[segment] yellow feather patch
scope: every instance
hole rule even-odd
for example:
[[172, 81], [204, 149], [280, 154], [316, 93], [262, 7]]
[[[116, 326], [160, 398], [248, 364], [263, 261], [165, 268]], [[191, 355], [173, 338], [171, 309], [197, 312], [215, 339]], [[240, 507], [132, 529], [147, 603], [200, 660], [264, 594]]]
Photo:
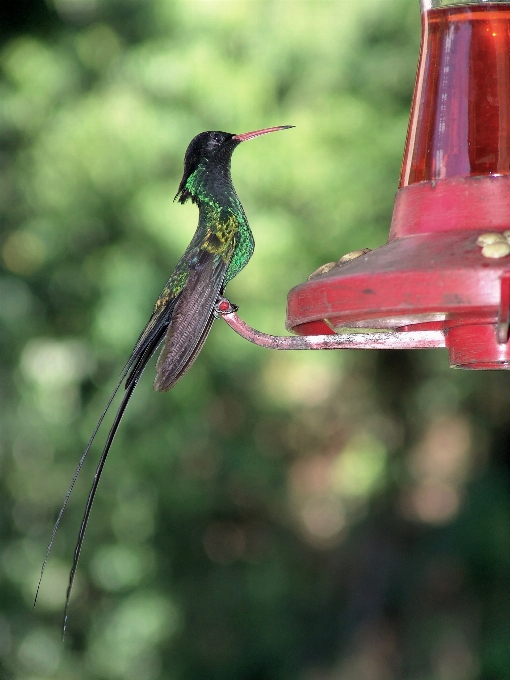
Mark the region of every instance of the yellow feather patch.
[[239, 222], [234, 214], [229, 213], [227, 218], [220, 218], [220, 210], [214, 210], [214, 214], [209, 216], [212, 218], [210, 221], [211, 226], [206, 233], [202, 247], [204, 251], [214, 254], [219, 254], [226, 262], [231, 256], [234, 243], [234, 238], [239, 229]]

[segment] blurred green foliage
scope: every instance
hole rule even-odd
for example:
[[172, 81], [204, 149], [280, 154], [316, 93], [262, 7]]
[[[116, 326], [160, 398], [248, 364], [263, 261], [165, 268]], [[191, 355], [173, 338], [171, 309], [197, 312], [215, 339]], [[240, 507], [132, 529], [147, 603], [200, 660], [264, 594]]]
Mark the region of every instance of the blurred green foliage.
[[404, 141], [419, 43], [419, 13], [417, 0], [55, 0], [27, 0], [2, 9], [0, 65], [0, 378], [0, 676], [8, 680], [382, 680], [457, 680], [510, 678], [510, 499], [508, 489], [509, 385], [504, 373], [470, 374], [448, 370], [446, 353], [272, 353], [246, 343], [218, 322], [191, 373], [168, 395], [151, 392], [151, 366], [133, 398], [110, 456], [93, 511], [79, 568], [65, 645], [61, 643], [61, 617], [71, 557], [101, 438], [80, 478], [48, 564], [35, 613], [31, 607], [46, 543], [77, 461], [156, 298], [196, 227], [196, 207], [173, 204], [186, 146], [194, 134], [210, 128], [237, 132], [278, 124], [296, 124], [295, 130], [244, 144], [233, 156], [233, 178], [257, 240], [255, 258], [227, 290], [248, 322], [267, 332], [283, 333], [286, 293], [318, 266], [354, 249], [379, 246], [386, 240]]

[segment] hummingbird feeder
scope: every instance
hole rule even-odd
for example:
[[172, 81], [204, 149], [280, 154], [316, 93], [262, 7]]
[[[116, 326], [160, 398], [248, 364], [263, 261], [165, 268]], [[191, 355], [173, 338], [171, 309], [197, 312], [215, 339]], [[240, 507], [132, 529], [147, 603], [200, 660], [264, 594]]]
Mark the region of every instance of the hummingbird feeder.
[[271, 337], [248, 327], [238, 318], [226, 299], [219, 302], [216, 309], [239, 334], [255, 343], [279, 349], [359, 348], [400, 349], [447, 347], [452, 367], [476, 369], [510, 369], [509, 323], [510, 319], [510, 2], [490, 1], [421, 0], [422, 36], [418, 69], [403, 162], [388, 242], [374, 251], [359, 250], [323, 267], [288, 293], [287, 328], [299, 336]]

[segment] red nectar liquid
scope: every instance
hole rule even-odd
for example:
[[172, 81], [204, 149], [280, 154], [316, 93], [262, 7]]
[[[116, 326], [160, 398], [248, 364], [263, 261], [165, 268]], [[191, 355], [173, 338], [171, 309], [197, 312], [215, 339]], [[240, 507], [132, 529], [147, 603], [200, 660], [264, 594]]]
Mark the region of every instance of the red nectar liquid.
[[419, 182], [472, 175], [498, 175], [510, 173], [510, 3], [488, 3], [483, 5], [456, 6], [426, 11], [422, 14], [423, 28], [422, 44], [414, 97], [399, 187]]

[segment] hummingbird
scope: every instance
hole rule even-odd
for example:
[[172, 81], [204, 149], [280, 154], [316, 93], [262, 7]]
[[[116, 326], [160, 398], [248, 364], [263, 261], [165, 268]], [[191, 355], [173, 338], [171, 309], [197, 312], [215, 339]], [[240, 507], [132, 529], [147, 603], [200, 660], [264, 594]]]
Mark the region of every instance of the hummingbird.
[[124, 381], [124, 394], [107, 437], [92, 483], [79, 531], [67, 587], [63, 627], [65, 636], [69, 603], [85, 534], [93, 502], [106, 460], [126, 408], [148, 362], [162, 343], [162, 349], [157, 361], [154, 387], [155, 391], [169, 391], [189, 369], [198, 355], [208, 335], [215, 317], [215, 303], [227, 284], [246, 266], [254, 251], [254, 239], [245, 213], [231, 180], [231, 160], [233, 152], [239, 144], [259, 136], [294, 127], [288, 124], [239, 134], [216, 131], [203, 132], [194, 137], [187, 148], [184, 159], [184, 171], [174, 200], [184, 205], [189, 199], [199, 207], [198, 226], [190, 243], [174, 269], [156, 302], [149, 320], [139, 337], [76, 468], [73, 478], [54, 526], [41, 571], [34, 601], [35, 606], [44, 572], [62, 517], [79, 474], [98, 431], [109, 408]]

